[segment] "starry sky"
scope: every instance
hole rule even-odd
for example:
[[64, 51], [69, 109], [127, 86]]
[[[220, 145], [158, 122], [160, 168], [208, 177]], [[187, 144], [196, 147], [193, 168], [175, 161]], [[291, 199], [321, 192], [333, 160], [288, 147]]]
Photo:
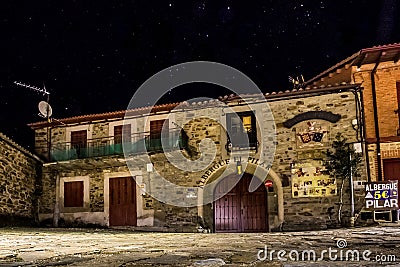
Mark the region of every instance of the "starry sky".
[[[39, 120], [37, 106], [45, 97], [31, 90], [17, 86], [12, 82], [19, 81], [49, 90], [54, 117], [59, 118], [125, 109], [136, 89], [146, 80], [159, 71], [169, 66], [189, 61], [203, 60], [219, 62], [238, 69], [250, 77], [263, 92], [292, 89], [287, 77], [303, 74], [306, 80], [363, 48], [400, 41], [399, 3], [395, 0], [348, 0], [344, 1], [290, 0], [239, 1], [227, 0], [198, 0], [192, 1], [164, 0], [160, 1], [142, 0], [121, 1], [49, 0], [27, 1], [5, 0], [1, 2], [0, 14], [2, 35], [0, 65], [0, 130], [21, 144], [32, 149], [33, 133], [25, 124]], [[163, 98], [163, 102], [174, 102], [202, 96], [216, 97], [230, 93], [225, 89], [206, 84], [192, 84], [176, 88]]]

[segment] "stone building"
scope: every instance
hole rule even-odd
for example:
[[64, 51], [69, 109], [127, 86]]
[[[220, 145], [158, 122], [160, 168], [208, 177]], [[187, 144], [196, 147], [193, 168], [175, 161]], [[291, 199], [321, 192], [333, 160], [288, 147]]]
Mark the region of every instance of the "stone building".
[[[131, 226], [167, 231], [196, 231], [199, 227], [217, 232], [255, 232], [260, 231], [322, 229], [338, 225], [337, 218], [341, 180], [329, 177], [324, 169], [324, 152], [331, 147], [332, 141], [339, 132], [351, 142], [359, 142], [360, 130], [352, 127], [353, 120], [360, 123], [358, 96], [361, 88], [356, 84], [343, 84], [335, 86], [325, 86], [268, 94], [261, 97], [269, 102], [267, 107], [251, 96], [242, 97], [228, 96], [215, 100], [193, 103], [177, 103], [133, 110], [73, 117], [51, 122], [40, 122], [29, 124], [35, 132], [36, 152], [48, 160], [43, 166], [42, 182], [43, 191], [39, 213], [40, 220], [76, 224], [97, 224], [107, 226]], [[344, 185], [344, 222], [350, 215], [349, 185], [347, 181]], [[356, 211], [361, 210], [362, 202], [356, 201]], [[249, 191], [254, 180], [256, 187]], [[362, 193], [356, 188], [357, 197]], [[366, 179], [364, 174], [358, 180]]]
[[359, 83], [364, 89], [361, 95], [365, 117], [362, 124], [360, 126], [365, 133], [368, 156], [365, 161], [368, 167], [368, 177], [369, 181], [400, 180], [400, 115], [399, 111], [400, 105], [400, 44], [386, 45], [363, 49], [328, 69], [307, 82], [308, 85], [317, 87], [329, 84], [352, 83]]
[[41, 186], [40, 182], [41, 176], [41, 164], [43, 163], [39, 158], [17, 144], [5, 135], [0, 132], [0, 226], [13, 225], [33, 225], [38, 223], [38, 201], [41, 190]]

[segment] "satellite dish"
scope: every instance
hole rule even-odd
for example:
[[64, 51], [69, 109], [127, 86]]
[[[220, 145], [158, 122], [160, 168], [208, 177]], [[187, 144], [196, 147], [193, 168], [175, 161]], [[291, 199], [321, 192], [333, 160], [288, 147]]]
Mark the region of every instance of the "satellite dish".
[[51, 117], [52, 113], [52, 109], [50, 105], [45, 101], [41, 101], [38, 105], [38, 107], [40, 114], [38, 114], [44, 118], [48, 118]]

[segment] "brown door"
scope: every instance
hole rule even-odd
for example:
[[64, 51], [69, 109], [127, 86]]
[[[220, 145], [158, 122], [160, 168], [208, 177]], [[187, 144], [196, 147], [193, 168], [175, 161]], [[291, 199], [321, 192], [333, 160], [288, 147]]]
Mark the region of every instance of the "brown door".
[[71, 146], [74, 148], [82, 148], [86, 147], [87, 143], [87, 131], [85, 130], [81, 130], [83, 131], [75, 131], [71, 132]]
[[[127, 124], [128, 125], [124, 125], [114, 126], [114, 144], [117, 144], [126, 143], [130, 142], [131, 136], [131, 125]], [[124, 135], [124, 140], [122, 140], [122, 139]]]
[[86, 150], [87, 144], [87, 131], [85, 130], [81, 130], [83, 131], [75, 131], [71, 132], [71, 148], [75, 149], [76, 151], [76, 156], [79, 158], [83, 158], [87, 157], [87, 148]]
[[136, 226], [137, 215], [136, 212], [136, 185], [135, 180], [131, 177], [123, 177], [119, 178], [110, 178], [109, 183], [110, 211], [109, 209], [110, 216], [109, 220], [110, 226]]
[[[400, 159], [385, 159], [387, 160], [383, 160], [384, 178], [386, 180], [398, 180], [400, 184]], [[400, 200], [400, 196], [399, 194], [399, 198]]]
[[169, 131], [168, 120], [157, 120], [153, 121], [150, 121], [150, 149], [153, 150], [161, 150], [162, 146], [162, 142], [161, 139], [164, 139], [164, 142], [168, 140], [168, 133]]
[[[267, 210], [267, 192], [265, 186], [261, 185], [257, 190], [251, 193], [248, 190], [252, 176], [247, 174], [246, 173], [229, 193], [218, 199], [214, 203], [214, 216], [215, 232], [263, 232], [268, 231]], [[232, 183], [236, 180], [235, 176], [228, 176], [218, 184], [215, 190], [215, 194], [216, 198], [224, 194]]]

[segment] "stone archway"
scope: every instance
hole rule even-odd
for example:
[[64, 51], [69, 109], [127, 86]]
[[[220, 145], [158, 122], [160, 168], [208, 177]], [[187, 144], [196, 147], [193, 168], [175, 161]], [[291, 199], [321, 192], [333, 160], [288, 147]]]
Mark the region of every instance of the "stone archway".
[[[273, 184], [274, 191], [276, 195], [277, 215], [275, 219], [269, 219], [269, 229], [279, 228], [284, 220], [284, 200], [282, 183], [280, 178], [272, 169], [268, 170], [258, 165], [248, 162], [246, 168], [245, 172], [265, 181], [266, 180], [271, 180]], [[213, 224], [213, 219], [212, 204], [208, 204], [203, 207], [203, 194], [213, 194], [216, 185], [226, 177], [230, 175], [235, 173], [234, 170], [229, 170], [227, 173], [225, 165], [220, 168], [211, 175], [204, 181], [204, 185], [208, 185], [213, 184], [213, 186], [208, 186], [208, 192], [204, 192], [203, 190], [199, 190], [199, 196], [198, 215], [206, 221], [206, 227], [210, 227], [211, 224]], [[225, 173], [225, 175], [221, 174]]]
[[[246, 173], [241, 176], [234, 174], [230, 175], [219, 181], [214, 191], [214, 203], [213, 207], [214, 219], [214, 232], [269, 232], [268, 216], [269, 212], [268, 207], [268, 195], [267, 188], [262, 184], [253, 192], [249, 192], [249, 186], [254, 176]], [[236, 184], [230, 191], [226, 188], [230, 188], [232, 184]]]

